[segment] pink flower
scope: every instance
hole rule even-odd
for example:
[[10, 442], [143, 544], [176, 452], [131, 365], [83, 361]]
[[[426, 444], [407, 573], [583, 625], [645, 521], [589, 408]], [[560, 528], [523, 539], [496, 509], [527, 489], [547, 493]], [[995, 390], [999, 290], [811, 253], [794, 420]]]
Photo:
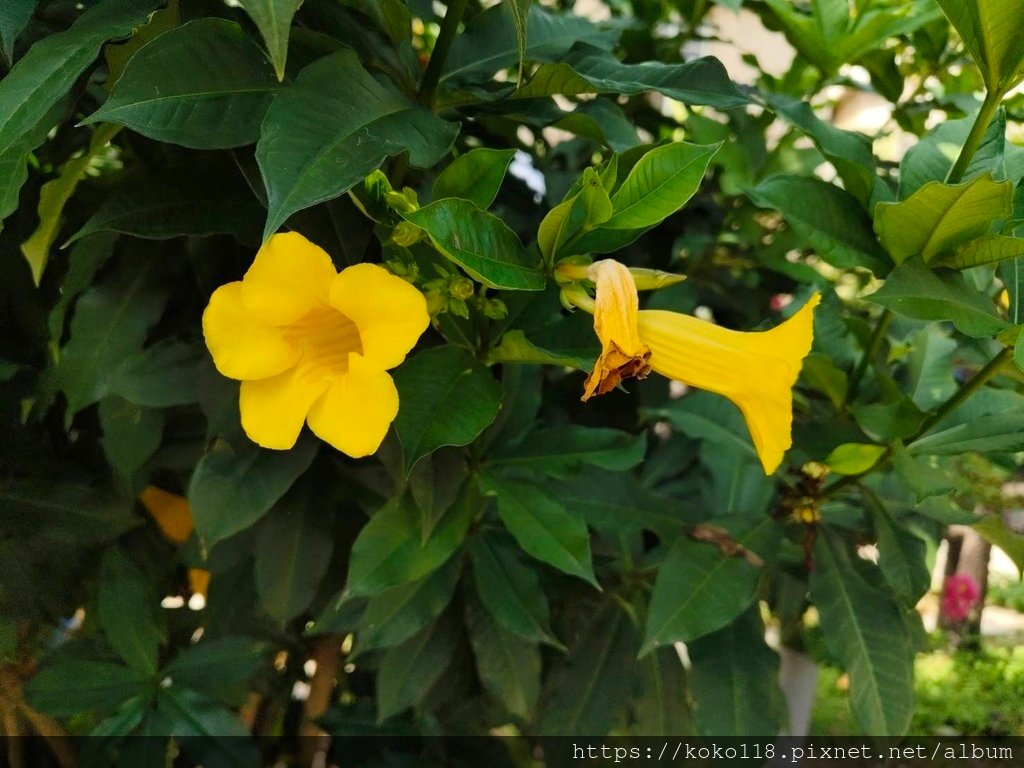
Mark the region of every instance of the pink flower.
[[947, 577], [943, 594], [941, 600], [941, 611], [945, 618], [953, 622], [958, 622], [966, 620], [977, 603], [980, 597], [980, 587], [973, 577], [965, 573], [956, 573]]

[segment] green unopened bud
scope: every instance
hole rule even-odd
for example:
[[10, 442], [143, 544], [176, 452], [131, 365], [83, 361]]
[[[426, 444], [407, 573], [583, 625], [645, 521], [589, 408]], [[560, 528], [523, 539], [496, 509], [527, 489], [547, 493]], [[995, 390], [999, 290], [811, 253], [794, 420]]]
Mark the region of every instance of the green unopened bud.
[[447, 298], [437, 289], [426, 291], [425, 296], [427, 304], [428, 314], [434, 317], [445, 309], [447, 302]]
[[508, 312], [507, 307], [503, 301], [496, 299], [489, 299], [484, 303], [483, 310], [485, 316], [492, 320], [502, 320], [507, 316]]
[[463, 277], [453, 280], [449, 287], [449, 293], [455, 299], [463, 301], [473, 296], [475, 292], [475, 287], [472, 281]]
[[469, 310], [466, 302], [460, 299], [452, 298], [448, 303], [448, 311], [455, 315], [467, 319], [469, 318]]
[[409, 247], [418, 242], [422, 232], [420, 228], [408, 221], [401, 221], [394, 229], [392, 235], [393, 242], [404, 247]]
[[418, 206], [414, 199], [410, 199], [410, 195], [406, 194], [406, 189], [401, 192], [395, 191], [389, 191], [386, 195], [386, 202], [395, 210], [403, 213], [416, 210]]

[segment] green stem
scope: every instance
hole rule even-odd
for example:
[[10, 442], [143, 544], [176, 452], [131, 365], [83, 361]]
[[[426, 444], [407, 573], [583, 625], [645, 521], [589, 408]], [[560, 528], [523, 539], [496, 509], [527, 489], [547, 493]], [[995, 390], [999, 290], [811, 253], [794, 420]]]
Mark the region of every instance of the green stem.
[[1002, 101], [1002, 93], [988, 93], [977, 116], [966, 141], [955, 163], [950, 170], [945, 180], [945, 184], [956, 184], [960, 182], [970, 163], [981, 144], [992, 120]]
[[853, 401], [858, 391], [859, 386], [870, 364], [877, 354], [893, 318], [893, 314], [890, 309], [885, 309], [879, 317], [873, 332], [863, 354], [851, 376], [846, 396], [843, 405], [847, 405]]
[[447, 10], [420, 86], [419, 93], [419, 99], [422, 104], [428, 107], [432, 107], [444, 65], [453, 42], [457, 34], [459, 25], [468, 4], [468, 0], [449, 0]]
[[[925, 419], [914, 433], [905, 440], [908, 445], [923, 435], [990, 381], [1013, 356], [1013, 347], [1006, 347], [1000, 352]], [[871, 468], [862, 473], [843, 477], [823, 490], [822, 497], [827, 498], [836, 492], [856, 483], [876, 467], [881, 466], [891, 455], [894, 448], [890, 445]]]

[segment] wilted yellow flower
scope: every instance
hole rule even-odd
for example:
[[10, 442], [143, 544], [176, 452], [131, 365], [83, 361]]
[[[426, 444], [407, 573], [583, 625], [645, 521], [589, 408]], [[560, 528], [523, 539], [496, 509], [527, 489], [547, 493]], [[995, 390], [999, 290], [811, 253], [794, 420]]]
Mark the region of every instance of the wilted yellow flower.
[[274, 234], [262, 247], [242, 280], [221, 286], [213, 293], [203, 317], [204, 335], [217, 369], [225, 376], [241, 380], [240, 397], [241, 424], [249, 438], [265, 448], [288, 449], [294, 445], [305, 422], [322, 439], [353, 458], [374, 454], [399, 410], [398, 394], [388, 370], [400, 365], [429, 324], [425, 298], [416, 288], [377, 265], [359, 264], [337, 272], [327, 253], [297, 233]]
[[148, 486], [139, 494], [139, 499], [143, 505], [147, 509], [162, 532], [168, 539], [176, 543], [182, 543], [188, 540], [193, 530], [193, 521], [188, 500], [181, 496], [161, 489], [154, 486]]
[[643, 376], [649, 369], [682, 383], [724, 395], [740, 408], [766, 474], [774, 473], [791, 444], [792, 390], [813, 339], [813, 310], [821, 298], [817, 293], [796, 314], [776, 328], [763, 332], [741, 332], [729, 330], [684, 314], [657, 310], [637, 310], [637, 289], [628, 268], [610, 259], [593, 263], [588, 273], [596, 285], [596, 301], [576, 303], [595, 314], [595, 330], [602, 343], [602, 354], [587, 382], [584, 398], [609, 390], [629, 375]]

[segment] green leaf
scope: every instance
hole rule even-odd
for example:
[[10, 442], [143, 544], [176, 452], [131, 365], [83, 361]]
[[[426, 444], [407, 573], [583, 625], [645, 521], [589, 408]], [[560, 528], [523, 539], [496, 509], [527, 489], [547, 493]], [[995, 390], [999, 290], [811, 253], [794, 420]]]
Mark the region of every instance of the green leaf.
[[268, 649], [265, 643], [249, 637], [235, 636], [225, 636], [184, 647], [171, 662], [164, 667], [163, 674], [170, 678], [175, 685], [183, 685], [219, 698], [225, 689], [229, 689], [241, 683], [254, 674], [266, 658]]
[[358, 648], [360, 652], [372, 649], [399, 645], [438, 617], [450, 602], [461, 572], [461, 558], [453, 557], [442, 567], [421, 579], [392, 588], [372, 597], [369, 601], [359, 623], [357, 632]]
[[312, 494], [311, 485], [301, 484], [289, 494], [262, 520], [256, 537], [254, 575], [259, 604], [267, 614], [282, 626], [308, 608], [315, 597], [318, 585], [327, 572], [333, 550], [333, 539], [322, 509]]
[[737, 736], [777, 736], [782, 719], [783, 701], [778, 685], [779, 657], [766, 643], [764, 627], [756, 607], [752, 607], [724, 628], [696, 640], [687, 646], [692, 664], [690, 687], [696, 703], [696, 717], [701, 734], [712, 736], [725, 733]]
[[498, 449], [488, 457], [488, 465], [493, 467], [518, 466], [535, 468], [542, 471], [555, 472], [576, 468], [582, 465], [591, 465], [610, 470], [622, 471], [633, 467], [643, 461], [647, 445], [646, 432], [636, 435], [613, 429], [566, 425], [533, 431], [522, 440]]
[[591, 736], [610, 732], [633, 695], [637, 664], [636, 657], [639, 639], [635, 626], [620, 605], [615, 600], [607, 600], [595, 613], [571, 647], [562, 668], [551, 676], [546, 687], [547, 696], [540, 722], [540, 732], [545, 735], [574, 736]]
[[911, 491], [918, 502], [922, 502], [927, 498], [950, 492], [955, 487], [952, 479], [947, 473], [932, 467], [924, 460], [913, 457], [901, 444], [897, 443], [892, 452], [893, 469], [896, 474]]
[[739, 91], [718, 59], [708, 56], [678, 64], [649, 61], [628, 65], [610, 53], [585, 44], [576, 45], [561, 61], [541, 65], [526, 84], [512, 94], [512, 98], [534, 98], [550, 96], [554, 94], [569, 95], [604, 93], [619, 95], [633, 95], [654, 91], [685, 104], [712, 106], [721, 109], [745, 107], [751, 100]]
[[81, 228], [68, 240], [69, 244], [96, 231], [118, 232], [145, 239], [164, 240], [186, 235], [197, 236], [228, 234], [247, 244], [258, 243], [264, 212], [257, 199], [232, 168], [212, 162], [204, 163], [208, 173], [198, 173], [196, 168], [172, 167], [168, 173], [156, 175], [151, 171], [118, 185]]
[[128, 127], [150, 138], [195, 149], [217, 149], [243, 146], [255, 142], [259, 135], [259, 126], [279, 87], [261, 52], [236, 23], [221, 19], [206, 18], [193, 21], [162, 34], [144, 46], [132, 57], [106, 103], [85, 122], [114, 122]]
[[671, 401], [661, 408], [647, 410], [643, 413], [650, 418], [659, 419], [667, 419], [673, 426], [692, 438], [703, 440], [716, 444], [755, 461], [760, 461], [747, 432], [739, 433], [727, 427], [720, 417], [722, 410], [715, 405], [716, 399], [708, 393], [695, 392], [683, 398]]
[[944, 329], [934, 326], [927, 326], [916, 331], [907, 337], [910, 347], [909, 353], [906, 357], [906, 379], [904, 383], [904, 390], [914, 406], [925, 411], [935, 408], [954, 394], [957, 384], [954, 375], [953, 357], [957, 349], [957, 344]]
[[113, 710], [122, 702], [145, 691], [153, 682], [149, 675], [137, 669], [108, 662], [69, 659], [43, 668], [26, 683], [24, 690], [26, 700], [33, 709], [55, 717], [68, 717], [96, 710]]
[[924, 540], [915, 535], [895, 521], [878, 499], [867, 491], [862, 495], [871, 517], [879, 554], [878, 564], [883, 576], [893, 591], [909, 605], [915, 605], [928, 590], [931, 582], [931, 575], [926, 563], [927, 546]]
[[981, 266], [996, 264], [1024, 255], [1024, 238], [999, 235], [985, 235], [957, 248], [955, 252], [948, 256], [937, 261], [939, 265], [946, 266], [956, 269], [965, 269]]
[[546, 280], [535, 260], [523, 247], [517, 235], [499, 218], [482, 210], [468, 200], [449, 198], [440, 200], [420, 209], [402, 214], [404, 218], [424, 230], [437, 250], [464, 269], [471, 277], [492, 288], [516, 290], [542, 290], [546, 285]]
[[117, 238], [109, 232], [85, 239], [75, 245], [70, 251], [68, 267], [61, 286], [61, 294], [48, 319], [48, 328], [51, 339], [58, 340], [64, 336], [64, 322], [67, 312], [81, 293], [92, 285], [96, 274], [113, 254]]
[[533, 0], [505, 0], [505, 4], [509, 10], [515, 30], [519, 63], [518, 78], [521, 82], [526, 59], [528, 14]]
[[128, 665], [147, 675], [153, 675], [157, 672], [158, 649], [164, 634], [158, 620], [159, 603], [155, 592], [146, 581], [145, 575], [118, 547], [106, 551], [100, 566], [100, 578], [97, 602], [98, 614], [108, 642]]
[[[962, 119], [944, 121], [907, 151], [900, 163], [899, 191], [901, 200], [908, 198], [929, 182], [943, 182], [954, 164], [971, 131], [977, 115]], [[985, 173], [993, 174], [997, 179], [1004, 178], [1004, 153], [1006, 142], [1006, 111], [1001, 108], [991, 122], [988, 129], [963, 176], [963, 181], [969, 181]]]
[[948, 185], [938, 182], [929, 182], [916, 191], [910, 198], [898, 203], [881, 203], [875, 207], [875, 229], [882, 244], [898, 264], [913, 256], [918, 256], [927, 264], [937, 256], [949, 253], [988, 232], [996, 219], [1004, 218], [1010, 214], [1013, 185], [1009, 181], [995, 182], [990, 173], [958, 185]]
[[48, 260], [50, 250], [58, 235], [64, 209], [80, 182], [85, 177], [97, 156], [107, 152], [107, 145], [119, 131], [119, 127], [112, 125], [100, 125], [94, 133], [86, 150], [63, 165], [57, 178], [46, 183], [41, 190], [38, 208], [39, 226], [20, 247], [32, 270], [33, 278], [38, 285]]
[[849, 674], [851, 707], [862, 729], [867, 733], [890, 736], [902, 735], [908, 730], [913, 713], [913, 648], [899, 609], [888, 594], [864, 578], [854, 564], [844, 542], [826, 531], [818, 536], [815, 546], [815, 567], [810, 578], [810, 595], [819, 612], [824, 642]]
[[910, 444], [907, 449], [914, 455], [957, 455], [970, 451], [987, 452], [1012, 452], [1024, 450], [1024, 413], [1006, 413], [977, 418], [968, 422], [931, 432]]
[[653, 226], [681, 208], [698, 190], [711, 160], [721, 145], [699, 145], [677, 142], [654, 148], [644, 155], [633, 167], [628, 176], [612, 197], [613, 212], [611, 217], [600, 226], [604, 229], [640, 229]]
[[98, 409], [103, 436], [101, 442], [108, 460], [129, 487], [136, 487], [133, 481], [137, 471], [152, 457], [162, 442], [164, 419], [160, 412], [136, 405], [116, 396], [110, 396], [101, 400]]
[[468, 610], [468, 620], [469, 638], [473, 648], [479, 679], [485, 690], [511, 714], [525, 722], [529, 722], [539, 697], [541, 685], [541, 652], [536, 642], [525, 640], [511, 633], [496, 622], [492, 616], [478, 604], [471, 603]]
[[290, 451], [267, 451], [248, 444], [238, 451], [224, 441], [218, 441], [197, 463], [188, 487], [188, 497], [198, 534], [208, 547], [249, 527], [269, 511], [313, 461], [319, 443], [304, 436]]
[[867, 471], [876, 464], [886, 450], [884, 446], [860, 443], [845, 443], [835, 448], [825, 460], [826, 464], [832, 472], [841, 475], [858, 475]]
[[458, 157], [438, 175], [434, 182], [432, 196], [435, 201], [447, 198], [459, 198], [468, 200], [482, 210], [486, 210], [494, 201], [515, 151], [492, 149], [481, 147], [472, 150]]
[[1014, 563], [1020, 573], [1024, 575], [1024, 537], [1019, 533], [1007, 527], [1002, 517], [998, 515], [987, 515], [973, 525], [974, 530], [991, 544], [1000, 548]]
[[105, 0], [82, 14], [68, 30], [51, 35], [40, 41], [24, 56], [0, 82], [0, 156], [24, 141], [69, 91], [78, 78], [93, 62], [104, 42], [129, 37], [135, 28], [145, 23], [151, 13], [162, 4], [162, 0]]
[[68, 480], [54, 481], [22, 480], [5, 480], [0, 483], [0, 502], [3, 506], [5, 522], [24, 521], [27, 527], [46, 539], [57, 543], [84, 546], [112, 540], [140, 524], [139, 518], [133, 514], [131, 500], [110, 488], [102, 486], [96, 487]]
[[482, 602], [502, 626], [523, 639], [544, 642], [556, 647], [562, 647], [551, 631], [547, 597], [541, 588], [536, 570], [520, 561], [515, 550], [493, 535], [485, 532], [474, 538], [470, 548], [470, 554], [476, 588]]
[[611, 218], [613, 211], [611, 200], [595, 168], [585, 168], [579, 183], [579, 190], [548, 212], [539, 226], [537, 236], [538, 245], [547, 264], [552, 264], [559, 258], [562, 247], [575, 241]]
[[778, 210], [801, 238], [826, 262], [841, 269], [865, 267], [880, 276], [888, 272], [890, 260], [875, 238], [870, 219], [856, 198], [848, 192], [818, 179], [798, 176], [774, 176], [747, 192], [754, 203], [760, 207]]
[[690, 711], [686, 670], [675, 647], [659, 648], [640, 661], [640, 690], [635, 704], [636, 732], [648, 736], [675, 736], [693, 732], [692, 715]]
[[456, 650], [456, 637], [453, 622], [443, 617], [401, 644], [391, 648], [382, 656], [377, 674], [377, 721], [382, 722], [419, 702], [445, 672]]
[[196, 403], [199, 399], [199, 381], [200, 371], [207, 359], [206, 350], [198, 346], [165, 339], [125, 359], [113, 374], [110, 383], [110, 390], [131, 403], [152, 408], [159, 408]]
[[1024, 17], [1016, 0], [977, 0], [973, 2], [960, 2], [956, 0], [937, 0], [939, 4], [962, 39], [968, 51], [979, 67], [987, 89], [990, 93], [1003, 95], [1024, 78]]
[[[741, 554], [727, 555], [717, 544], [695, 540], [687, 536], [681, 536], [675, 541], [658, 571], [647, 620], [641, 655], [648, 654], [658, 647], [678, 642], [688, 642], [719, 629], [732, 621], [749, 606], [754, 597], [762, 571]], [[745, 521], [734, 527], [744, 532], [734, 539], [740, 545], [764, 550], [777, 530], [773, 520], [765, 518], [753, 525]]]
[[269, 210], [264, 236], [274, 233], [295, 212], [342, 195], [396, 153], [407, 152], [412, 166], [431, 167], [449, 150], [459, 126], [442, 120], [389, 85], [380, 82], [364, 69], [354, 51], [344, 49], [324, 57], [303, 69], [291, 87], [283, 89], [271, 106], [264, 120], [256, 156], [268, 192]]
[[464, 350], [449, 346], [422, 351], [407, 361], [395, 374], [395, 381], [400, 397], [401, 407], [394, 426], [405, 455], [404, 466], [407, 474], [419, 459], [442, 446], [460, 446], [469, 444], [495, 419], [501, 404], [502, 388], [487, 369]]
[[10, 65], [14, 60], [14, 47], [17, 39], [30, 21], [36, 5], [36, 0], [7, 0], [0, 8], [0, 52]]
[[264, 39], [279, 81], [284, 80], [288, 48], [289, 33], [293, 17], [302, 0], [239, 0], [242, 6], [256, 25]]
[[558, 499], [532, 484], [491, 473], [481, 475], [481, 486], [485, 493], [497, 497], [498, 513], [508, 530], [527, 554], [564, 572], [578, 577], [598, 588], [591, 561], [590, 538], [586, 525], [581, 517], [568, 512]]
[[969, 285], [961, 274], [945, 269], [932, 270], [919, 259], [913, 258], [905, 261], [891, 272], [882, 288], [868, 297], [871, 301], [886, 307], [899, 314], [919, 320], [949, 320], [964, 334], [978, 338], [995, 336], [1009, 325], [995, 313], [993, 303], [988, 297]]
[[[454, 42], [446, 60], [441, 83], [450, 87], [466, 83], [490, 81], [495, 72], [517, 65], [520, 59], [519, 38], [511, 18], [504, 8], [495, 6], [474, 17]], [[528, 12], [525, 57], [528, 61], [556, 59], [566, 53], [577, 43], [586, 43], [604, 49], [611, 49], [621, 33], [614, 28], [597, 26], [588, 20], [572, 14], [555, 15], [536, 4], [532, 4]]]
[[138, 352], [150, 329], [161, 317], [167, 299], [157, 257], [124, 260], [117, 270], [83, 293], [78, 300], [70, 331], [70, 339], [61, 351], [57, 369], [58, 384], [67, 397], [67, 421], [84, 408], [110, 393], [115, 371], [124, 360]]
[[375, 594], [392, 587], [419, 579], [435, 570], [449, 559], [461, 546], [475, 511], [471, 490], [467, 487], [456, 502], [444, 514], [424, 540], [418, 511], [413, 503], [405, 496], [393, 499], [373, 515], [352, 546], [346, 589], [346, 593], [353, 596], [363, 596]]

